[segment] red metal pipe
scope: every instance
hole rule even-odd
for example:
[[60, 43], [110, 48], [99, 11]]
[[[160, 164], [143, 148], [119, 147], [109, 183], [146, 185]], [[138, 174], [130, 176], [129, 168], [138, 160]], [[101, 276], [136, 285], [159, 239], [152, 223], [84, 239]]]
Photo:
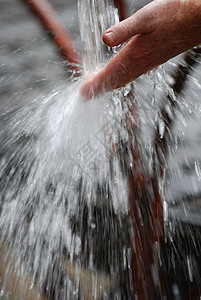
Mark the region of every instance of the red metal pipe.
[[[135, 148], [133, 148], [131, 140], [130, 145], [133, 159], [132, 164], [132, 169], [128, 170], [129, 178], [129, 193], [130, 215], [130, 237], [129, 246], [132, 250], [132, 257], [131, 266], [133, 285], [133, 289], [139, 300], [144, 300], [148, 299], [152, 296], [157, 295], [157, 288], [159, 291], [163, 284], [163, 279], [161, 276], [161, 268], [159, 262], [159, 258], [156, 253], [157, 250], [160, 251], [160, 247], [163, 242], [164, 233], [163, 228], [163, 209], [161, 196], [158, 189], [157, 177], [152, 178], [144, 172], [143, 165], [142, 165], [138, 147], [137, 136], [135, 136]], [[129, 111], [132, 118], [128, 117], [127, 121], [128, 125], [128, 130], [131, 131], [131, 137], [137, 129], [133, 121], [136, 120], [136, 115], [137, 107], [133, 104]], [[159, 274], [158, 282], [158, 287], [155, 286], [152, 276], [152, 267], [154, 264], [155, 270]], [[134, 96], [133, 92], [132, 92], [127, 96], [133, 103]], [[152, 194], [152, 200], [150, 197]]]
[[[150, 199], [149, 190], [146, 191], [146, 182], [142, 185], [136, 178], [131, 175], [129, 183], [130, 187], [130, 218], [131, 222], [130, 233], [130, 247], [132, 250], [132, 258], [131, 267], [133, 279], [133, 290], [140, 300], [144, 300], [149, 299], [150, 295], [154, 296], [158, 293], [157, 289], [160, 290], [163, 284], [163, 278], [160, 277], [161, 271], [159, 260], [160, 259], [156, 250], [160, 251], [161, 245], [163, 241], [164, 234], [163, 229], [163, 212], [162, 201], [156, 184], [154, 182], [152, 187], [153, 191], [153, 199]], [[154, 266], [155, 270], [158, 274], [158, 286], [154, 285], [152, 270], [152, 266]], [[141, 215], [144, 206], [145, 215], [147, 212], [147, 219], [143, 219], [143, 215]], [[134, 174], [136, 170], [134, 167]], [[148, 190], [149, 186], [147, 186]]]
[[80, 75], [81, 63], [81, 58], [77, 51], [75, 49], [73, 45], [73, 41], [68, 33], [62, 26], [60, 22], [56, 13], [50, 4], [45, 0], [24, 0], [30, 7], [34, 13], [38, 16], [44, 26], [52, 33], [54, 40], [55, 43], [59, 49], [63, 57], [70, 63], [70, 67], [74, 70], [78, 72]]
[[127, 13], [125, 0], [114, 0], [115, 6], [118, 8], [119, 12], [120, 21], [124, 20], [127, 16]]

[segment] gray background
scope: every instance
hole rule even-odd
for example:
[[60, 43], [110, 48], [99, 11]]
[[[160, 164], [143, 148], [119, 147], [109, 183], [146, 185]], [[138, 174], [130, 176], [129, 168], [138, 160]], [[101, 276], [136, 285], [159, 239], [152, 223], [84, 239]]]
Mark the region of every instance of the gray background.
[[[65, 83], [69, 76], [65, 68], [65, 62], [62, 60], [56, 47], [36, 18], [32, 14], [27, 6], [21, 0], [0, 0], [0, 100], [0, 112], [1, 114], [11, 106], [18, 105], [41, 94], [48, 92], [57, 86]], [[175, 157], [183, 163], [186, 171], [170, 180], [168, 188], [168, 200], [172, 202], [183, 199], [185, 200], [187, 195], [192, 194], [196, 196], [196, 214], [192, 212], [194, 220], [201, 213], [199, 196], [201, 193], [201, 185], [200, 178], [196, 175], [194, 163], [195, 160], [201, 161], [201, 127], [199, 124], [199, 117], [196, 118], [191, 116], [187, 121], [187, 126], [183, 128], [186, 135], [185, 140], [176, 153]], [[78, 49], [82, 48], [80, 41], [77, 13], [77, 4], [76, 0], [51, 0], [52, 5], [58, 13], [60, 19], [64, 27], [67, 28], [73, 38]], [[198, 103], [200, 99], [201, 89], [199, 84], [201, 71], [199, 67], [194, 74], [198, 84], [194, 84], [192, 79], [186, 93], [186, 97], [191, 98], [192, 102]], [[127, 7], [129, 15], [150, 1], [134, 0], [136, 1], [128, 0]], [[173, 159], [170, 163], [172, 169], [174, 169], [174, 162]], [[1, 129], [5, 125], [1, 120], [0, 125]], [[179, 214], [183, 214], [181, 208]]]
[[[0, 90], [1, 101], [0, 106], [4, 109], [5, 105], [12, 105], [12, 101], [18, 102], [23, 101], [23, 98], [29, 95], [49, 89], [60, 84], [66, 80], [67, 76], [64, 66], [65, 62], [62, 61], [57, 49], [48, 36], [46, 30], [44, 30], [36, 18], [21, 0], [1, 0], [0, 3]], [[81, 49], [77, 12], [77, 0], [51, 0], [50, 2], [58, 13], [60, 19], [62, 24], [71, 34], [78, 48]], [[137, 1], [127, 1], [127, 8], [130, 14], [148, 1], [135, 0]]]

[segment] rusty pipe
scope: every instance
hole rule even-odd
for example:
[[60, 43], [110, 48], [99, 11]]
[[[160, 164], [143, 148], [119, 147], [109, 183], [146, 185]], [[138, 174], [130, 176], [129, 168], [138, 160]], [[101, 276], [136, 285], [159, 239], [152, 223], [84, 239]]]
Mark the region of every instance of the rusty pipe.
[[73, 41], [68, 33], [62, 26], [60, 22], [56, 13], [51, 5], [45, 0], [24, 0], [25, 3], [27, 3], [33, 12], [40, 20], [44, 27], [50, 31], [54, 39], [54, 41], [63, 57], [66, 60], [70, 63], [70, 67], [78, 73], [76, 74], [80, 74], [81, 64], [81, 58], [80, 56], [73, 45]]
[[116, 7], [117, 7], [119, 11], [119, 15], [120, 21], [124, 20], [127, 16], [127, 13], [125, 0], [114, 0], [114, 3]]

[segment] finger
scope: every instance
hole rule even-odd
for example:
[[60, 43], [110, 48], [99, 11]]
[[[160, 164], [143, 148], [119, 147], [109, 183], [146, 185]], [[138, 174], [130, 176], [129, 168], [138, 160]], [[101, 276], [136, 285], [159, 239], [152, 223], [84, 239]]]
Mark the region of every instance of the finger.
[[124, 86], [152, 68], [154, 65], [150, 64], [150, 52], [148, 48], [146, 48], [146, 42], [151, 42], [139, 35], [131, 40], [109, 63], [104, 69], [100, 71], [93, 77], [89, 80], [84, 83], [80, 90], [81, 95], [86, 99], [90, 99], [97, 96], [98, 94], [110, 91]]
[[155, 2], [154, 4], [150, 3], [130, 17], [119, 23], [111, 27], [107, 30], [105, 32], [103, 35], [103, 39], [104, 43], [110, 47], [116, 46], [124, 42], [125, 42], [132, 37], [138, 34], [150, 33], [153, 29], [152, 30], [153, 11], [155, 8]]
[[104, 79], [105, 73], [105, 69], [102, 69], [94, 75], [91, 76], [85, 79], [84, 83], [80, 89], [80, 93], [82, 97], [84, 97], [85, 100], [89, 100], [95, 97], [102, 92], [103, 92], [105, 84], [105, 77]]
[[136, 27], [135, 20], [135, 16], [133, 16], [113, 26], [106, 31], [103, 35], [103, 39], [104, 43], [110, 47], [116, 46], [126, 41], [131, 37], [139, 33], [139, 28]]

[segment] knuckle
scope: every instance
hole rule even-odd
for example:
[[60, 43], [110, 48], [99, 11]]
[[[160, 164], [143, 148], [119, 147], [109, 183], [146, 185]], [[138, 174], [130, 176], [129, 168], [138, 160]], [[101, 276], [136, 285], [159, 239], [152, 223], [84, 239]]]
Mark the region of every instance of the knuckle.
[[120, 23], [120, 33], [123, 39], [126, 40], [130, 38], [130, 32], [129, 23], [126, 21], [124, 21]]

